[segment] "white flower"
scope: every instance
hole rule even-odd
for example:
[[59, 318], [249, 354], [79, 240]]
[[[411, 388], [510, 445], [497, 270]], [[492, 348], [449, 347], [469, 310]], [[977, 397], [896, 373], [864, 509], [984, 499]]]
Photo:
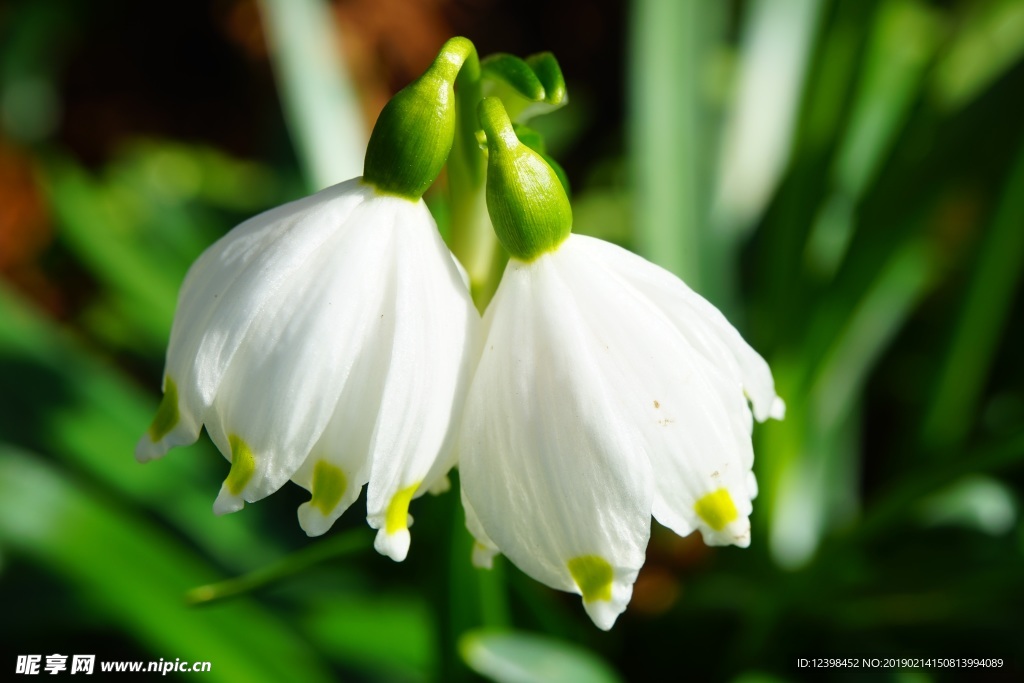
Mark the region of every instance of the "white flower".
[[232, 466], [213, 507], [218, 514], [235, 511], [274, 492], [290, 478], [313, 493], [310, 501], [299, 507], [299, 522], [309, 535], [323, 534], [368, 484], [368, 523], [378, 530], [376, 549], [398, 561], [405, 557], [409, 544], [407, 509], [412, 498], [443, 481], [452, 463], [453, 419], [462, 408], [479, 320], [464, 282], [423, 201], [383, 194], [357, 178], [247, 220], [211, 247], [193, 265], [182, 288], [168, 348], [163, 402], [150, 430], [136, 448], [139, 461], [162, 456], [170, 447], [195, 442], [203, 425]]
[[756, 486], [752, 471], [751, 410], [759, 422], [785, 412], [766, 363], [713, 306], [670, 273], [619, 247], [591, 238], [571, 234], [563, 243], [529, 261], [512, 258], [485, 316], [482, 353], [469, 393], [459, 438], [460, 469], [469, 528], [477, 540], [473, 561], [486, 565], [499, 550], [530, 576], [552, 587], [581, 594], [588, 614], [599, 627], [609, 629], [631, 598], [633, 584], [644, 560], [652, 516], [682, 536], [698, 529], [708, 545], [750, 544], [749, 516]]
[[470, 389], [458, 441], [467, 526], [476, 539], [473, 562], [487, 567], [495, 553], [502, 552], [526, 573], [555, 588], [581, 594], [586, 611], [600, 628], [609, 629], [628, 602], [645, 554], [652, 516], [683, 536], [699, 529], [706, 543], [749, 545], [751, 501], [756, 494], [751, 438], [753, 419], [782, 418], [785, 406], [776, 395], [770, 369], [717, 310], [670, 273], [612, 244], [571, 234], [571, 208], [560, 181], [542, 157], [520, 143], [499, 99], [484, 98], [478, 110], [488, 141], [487, 202], [496, 234], [511, 256], [499, 288], [485, 314], [482, 352]]

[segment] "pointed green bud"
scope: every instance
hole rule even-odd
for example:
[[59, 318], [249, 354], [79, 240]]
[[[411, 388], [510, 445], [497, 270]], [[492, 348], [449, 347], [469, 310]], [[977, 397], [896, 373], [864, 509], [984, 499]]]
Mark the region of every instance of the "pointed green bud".
[[486, 197], [488, 211], [498, 239], [513, 258], [529, 262], [543, 254], [555, 250], [571, 232], [572, 215], [569, 201], [559, 178], [542, 156], [519, 141], [500, 99], [489, 96], [480, 102], [478, 114], [488, 142]]
[[467, 38], [455, 37], [446, 42], [433, 63], [422, 76], [396, 94], [383, 109], [375, 125], [368, 144], [364, 166], [364, 180], [383, 192], [415, 200], [420, 198], [438, 176], [451, 150], [455, 129], [455, 110], [454, 83], [464, 62], [475, 54], [475, 47]]

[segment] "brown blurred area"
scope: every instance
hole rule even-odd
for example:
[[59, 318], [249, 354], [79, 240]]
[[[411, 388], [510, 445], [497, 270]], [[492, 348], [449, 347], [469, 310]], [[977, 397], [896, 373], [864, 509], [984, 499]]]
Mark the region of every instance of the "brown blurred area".
[[59, 294], [37, 265], [37, 260], [52, 241], [50, 219], [43, 193], [35, 175], [31, 155], [0, 136], [0, 275], [20, 290], [28, 292], [49, 311], [59, 315]]
[[[44, 191], [32, 169], [36, 157], [56, 149], [96, 173], [133, 139], [161, 139], [208, 145], [233, 156], [293, 168], [297, 165], [281, 110], [257, 0], [187, 0], [175, 3], [139, 3], [110, 0], [82, 3], [54, 0], [36, 6], [24, 0], [0, 8], [0, 36], [25, 44], [24, 52], [50, 90], [52, 122], [26, 140], [0, 132], [0, 265], [5, 278], [58, 318], [69, 306], [38, 265], [53, 234]], [[560, 59], [578, 115], [589, 112], [574, 128], [572, 144], [559, 152], [570, 179], [595, 160], [621, 148], [623, 41], [626, 5], [615, 0], [557, 2], [492, 0], [336, 0], [329, 4], [344, 53], [340, 55], [354, 84], [369, 127], [389, 97], [423, 71], [445, 39], [456, 34], [472, 38], [482, 56], [498, 51], [524, 55], [549, 49]], [[30, 35], [36, 25], [41, 35]]]
[[[257, 0], [189, 1], [171, 4], [135, 3], [101, 0], [84, 9], [66, 2], [66, 43], [53, 55], [62, 111], [57, 140], [88, 164], [100, 163], [126, 136], [141, 135], [205, 140], [242, 156], [258, 155], [285, 140]], [[599, 115], [595, 120], [602, 134], [609, 135], [621, 116], [622, 48], [626, 4], [614, 0], [553, 2], [492, 0], [337, 0], [330, 4], [344, 50], [343, 58], [371, 121], [391, 95], [423, 71], [445, 39], [456, 34], [473, 39], [482, 55], [500, 51], [523, 55], [550, 49], [559, 58], [574, 95], [574, 84]]]

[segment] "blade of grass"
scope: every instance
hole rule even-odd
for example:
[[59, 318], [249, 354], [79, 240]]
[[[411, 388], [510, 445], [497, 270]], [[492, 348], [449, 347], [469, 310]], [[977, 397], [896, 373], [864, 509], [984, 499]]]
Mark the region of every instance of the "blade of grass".
[[162, 258], [146, 246], [128, 207], [120, 205], [105, 193], [102, 187], [82, 169], [69, 161], [53, 160], [46, 167], [44, 178], [50, 204], [57, 215], [60, 238], [118, 302], [120, 312], [145, 336], [146, 350], [155, 350], [164, 344], [168, 337], [178, 288], [188, 265], [178, 260]]
[[812, 273], [829, 280], [841, 263], [856, 227], [856, 207], [893, 147], [925, 82], [926, 70], [932, 61], [939, 45], [940, 25], [934, 10], [915, 0], [889, 0], [878, 8], [865, 55], [864, 71], [860, 79], [848, 126], [837, 153], [831, 172], [832, 192], [820, 207], [806, 245], [805, 262]]
[[708, 58], [722, 33], [724, 8], [718, 3], [707, 3], [696, 0], [639, 0], [633, 3], [629, 48], [629, 142], [634, 176], [636, 245], [641, 254], [685, 279], [691, 286], [713, 299], [728, 287], [717, 280], [729, 278], [716, 267], [707, 226], [710, 116], [703, 89]]
[[855, 538], [867, 538], [884, 533], [908, 513], [919, 501], [967, 475], [993, 474], [1014, 468], [1020, 469], [1024, 463], [1024, 433], [1018, 433], [993, 443], [983, 444], [971, 449], [970, 457], [956, 458], [940, 458], [941, 462], [927, 469], [919, 468], [888, 485], [866, 509], [867, 513], [853, 531]]
[[0, 394], [0, 425], [6, 440], [50, 454], [69, 466], [83, 472], [146, 509], [156, 510], [226, 566], [242, 571], [271, 560], [275, 555], [274, 543], [258, 532], [255, 517], [238, 515], [216, 524], [210, 508], [217, 489], [211, 487], [210, 464], [221, 465], [221, 457], [204, 441], [157, 462], [141, 465], [132, 458], [135, 444], [156, 411], [156, 399], [137, 390], [109, 366], [88, 355], [75, 341], [31, 310], [7, 289], [0, 285], [0, 368], [6, 387]]
[[[792, 401], [786, 422], [767, 434], [777, 447], [771, 452], [787, 454], [766, 463], [766, 499], [771, 512], [771, 549], [779, 564], [792, 568], [806, 563], [814, 552], [829, 520], [835, 516], [838, 503], [849, 509], [855, 483], [827, 474], [831, 471], [855, 471], [856, 450], [839, 447], [844, 438], [843, 426], [855, 411], [864, 385], [872, 368], [934, 280], [934, 258], [930, 245], [921, 238], [913, 238], [893, 253], [888, 262], [861, 297], [810, 376], [803, 401]], [[799, 379], [782, 377], [780, 385], [800, 387]], [[841, 491], [829, 491], [830, 486], [841, 487]]]
[[464, 661], [475, 671], [482, 676], [497, 683], [554, 683], [562, 681], [574, 681], [580, 683], [614, 683], [620, 680], [615, 671], [595, 654], [576, 645], [549, 637], [525, 632], [505, 630], [479, 630], [467, 633], [460, 642], [459, 649]]
[[962, 442], [974, 422], [984, 384], [990, 373], [1011, 309], [1013, 294], [1018, 288], [1024, 267], [1024, 200], [1024, 145], [1022, 145], [1003, 186], [1003, 190], [978, 255], [948, 351], [945, 355], [924, 421], [922, 440], [926, 446], [934, 448]]
[[342, 46], [329, 5], [321, 0], [260, 0], [259, 4], [264, 21], [272, 61], [281, 93], [285, 113], [310, 189], [317, 190], [361, 175], [367, 138], [366, 125], [360, 112], [357, 98], [344, 66]]
[[932, 84], [932, 95], [939, 105], [948, 111], [967, 105], [1003, 73], [1024, 57], [1024, 4], [1017, 0], [995, 0], [990, 2], [966, 4], [967, 15], [937, 67]]
[[327, 592], [301, 619], [301, 623], [314, 643], [331, 658], [349, 669], [365, 670], [371, 675], [354, 680], [409, 682], [446, 681], [453, 680], [439, 675], [438, 659], [442, 657], [437, 624], [426, 600], [418, 595], [360, 594]]
[[103, 614], [133, 636], [155, 656], [170, 656], [192, 661], [211, 661], [212, 667], [204, 678], [225, 681], [332, 680], [313, 650], [285, 624], [253, 602], [244, 599], [213, 610], [190, 610], [181, 596], [191, 586], [208, 581], [215, 574], [183, 546], [127, 508], [83, 490], [36, 457], [0, 444], [0, 538], [5, 546], [65, 578]]
[[272, 564], [264, 566], [247, 574], [213, 583], [207, 584], [190, 589], [186, 595], [187, 601], [193, 604], [208, 604], [244, 595], [304, 572], [310, 568], [325, 561], [351, 555], [368, 548], [367, 535], [360, 529], [321, 540], [289, 555]]
[[714, 227], [736, 236], [745, 235], [760, 216], [771, 197], [789, 159], [791, 142], [822, 4], [821, 0], [755, 0], [744, 15], [738, 80], [733, 102], [723, 131], [713, 210]]

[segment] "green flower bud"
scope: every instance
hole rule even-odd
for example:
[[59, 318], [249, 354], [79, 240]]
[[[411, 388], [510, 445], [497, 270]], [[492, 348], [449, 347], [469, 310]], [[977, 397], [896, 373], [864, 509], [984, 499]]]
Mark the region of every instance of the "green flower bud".
[[480, 102], [478, 112], [488, 143], [486, 194], [487, 207], [498, 239], [513, 258], [527, 262], [555, 249], [570, 235], [572, 220], [571, 207], [565, 191], [556, 173], [540, 155], [519, 141], [500, 99], [489, 97]]
[[383, 192], [415, 200], [420, 198], [437, 177], [445, 163], [451, 149], [455, 131], [455, 110], [454, 83], [465, 60], [476, 52], [473, 45], [467, 38], [455, 37], [446, 42], [433, 63], [422, 76], [395, 95], [383, 109], [370, 137], [364, 163], [364, 180]]

